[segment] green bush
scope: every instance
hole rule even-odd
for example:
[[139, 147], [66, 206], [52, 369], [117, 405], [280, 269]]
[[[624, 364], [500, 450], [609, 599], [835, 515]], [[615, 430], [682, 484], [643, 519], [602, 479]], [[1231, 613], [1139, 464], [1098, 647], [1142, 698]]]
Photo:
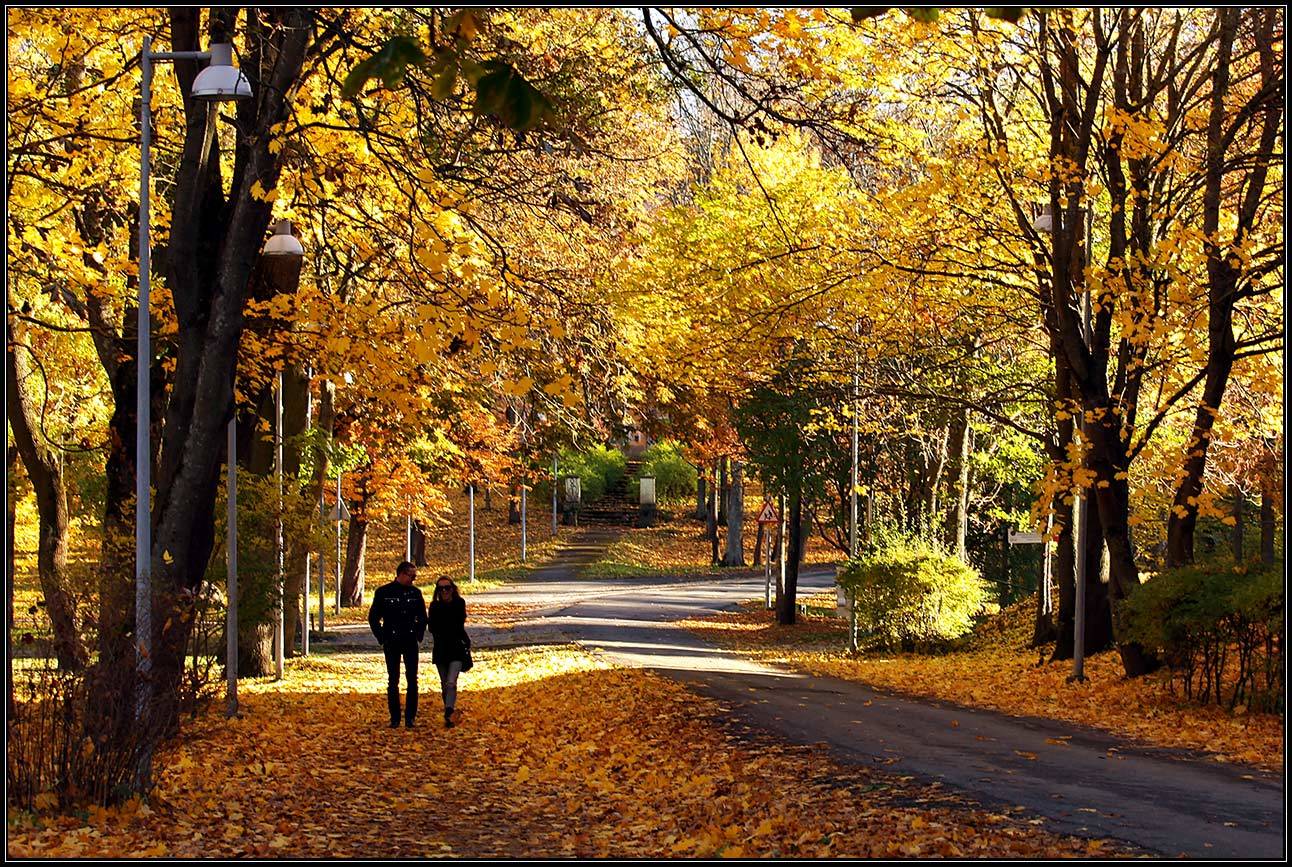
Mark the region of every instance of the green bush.
[[869, 637], [870, 645], [891, 649], [924, 650], [964, 635], [971, 629], [974, 617], [988, 600], [987, 587], [972, 567], [923, 539], [895, 534], [887, 534], [875, 541], [855, 559], [848, 561], [840, 571], [839, 583], [855, 593], [859, 634]]
[[562, 450], [559, 460], [559, 470], [561, 475], [579, 475], [581, 482], [582, 502], [587, 503], [595, 502], [604, 497], [607, 490], [614, 488], [626, 475], [626, 459], [620, 451], [602, 446], [595, 446], [583, 452], [576, 452], [567, 449]]
[[678, 501], [694, 495], [697, 485], [697, 470], [683, 458], [679, 444], [673, 441], [662, 441], [651, 445], [644, 453], [640, 470], [630, 481], [629, 491], [637, 491], [641, 476], [651, 476], [655, 478], [657, 502]]
[[1181, 690], [1186, 700], [1227, 705], [1231, 710], [1241, 704], [1256, 709], [1283, 710], [1284, 585], [1282, 563], [1257, 569], [1200, 565], [1159, 573], [1119, 607], [1120, 625], [1127, 638], [1159, 651], [1170, 669], [1172, 690]]

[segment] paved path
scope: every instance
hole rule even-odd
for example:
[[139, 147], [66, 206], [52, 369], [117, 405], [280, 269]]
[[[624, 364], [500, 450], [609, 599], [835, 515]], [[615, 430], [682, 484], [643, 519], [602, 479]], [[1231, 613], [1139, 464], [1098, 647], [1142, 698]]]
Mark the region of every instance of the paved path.
[[[1019, 805], [1048, 819], [1051, 830], [1126, 840], [1162, 855], [1227, 858], [1283, 858], [1285, 829], [1281, 777], [1174, 751], [1137, 748], [1103, 732], [1042, 719], [1021, 718], [937, 702], [903, 698], [848, 681], [802, 674], [733, 658], [670, 621], [730, 607], [732, 602], [761, 596], [761, 581], [735, 581], [714, 585], [691, 585], [628, 590], [580, 601], [547, 618], [580, 643], [605, 650], [628, 663], [654, 668], [728, 704], [737, 717], [800, 743], [829, 743], [839, 758], [945, 783], [988, 804]], [[803, 583], [809, 590], [830, 586], [830, 576], [811, 572]]]
[[[650, 668], [680, 680], [698, 692], [725, 701], [736, 718], [799, 743], [828, 743], [839, 761], [882, 765], [886, 770], [942, 782], [989, 805], [1020, 806], [1047, 819], [1052, 830], [1128, 841], [1160, 855], [1224, 858], [1282, 858], [1285, 848], [1282, 777], [1173, 751], [1136, 747], [1105, 733], [1043, 719], [1020, 718], [938, 702], [898, 697], [851, 681], [809, 676], [735, 657], [676, 625], [677, 620], [721, 611], [763, 594], [761, 578], [570, 580], [570, 566], [558, 564], [537, 574], [533, 580], [472, 596], [473, 600], [534, 605], [535, 618], [504, 631], [470, 627], [477, 647], [574, 641], [614, 656], [626, 664]], [[833, 586], [829, 571], [807, 570], [799, 585], [806, 593]], [[359, 635], [375, 646], [364, 625]]]

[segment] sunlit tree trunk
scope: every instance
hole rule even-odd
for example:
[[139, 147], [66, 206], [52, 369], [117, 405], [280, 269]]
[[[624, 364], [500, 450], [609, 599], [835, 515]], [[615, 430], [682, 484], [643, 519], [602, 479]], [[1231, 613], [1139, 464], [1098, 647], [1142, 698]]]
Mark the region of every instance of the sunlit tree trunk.
[[[289, 485], [300, 477], [301, 459], [300, 439], [308, 423], [307, 412], [308, 381], [301, 366], [293, 365], [283, 375], [283, 407], [284, 477]], [[307, 558], [312, 553], [302, 540], [288, 534], [284, 540], [285, 555], [284, 602], [284, 642], [286, 655], [295, 655], [295, 637], [301, 627], [301, 593], [309, 591], [304, 585]], [[307, 497], [313, 489], [314, 478], [302, 488], [308, 502], [315, 502]]]
[[797, 608], [797, 582], [803, 546], [802, 537], [802, 487], [800, 483], [791, 485], [788, 500], [788, 509], [787, 546], [785, 567], [785, 581], [777, 596], [777, 622], [782, 625], [792, 625], [796, 622]]
[[86, 654], [76, 628], [73, 600], [67, 585], [67, 541], [69, 522], [67, 494], [63, 475], [61, 458], [45, 440], [41, 426], [41, 414], [34, 391], [36, 378], [28, 360], [29, 348], [11, 342], [7, 348], [6, 378], [8, 418], [14, 441], [36, 495], [39, 525], [38, 558], [38, 576], [46, 610], [53, 628], [54, 648], [60, 669], [79, 670], [86, 662]]
[[728, 465], [731, 460], [725, 456], [719, 459], [718, 466], [719, 479], [718, 486], [718, 510], [717, 521], [720, 526], [727, 526], [727, 505], [729, 494]]
[[18, 455], [17, 448], [7, 445], [6, 546], [6, 651], [7, 673], [7, 704], [9, 717], [13, 718], [16, 712], [14, 696], [13, 657], [15, 554], [15, 546], [14, 537], [16, 525], [16, 491], [13, 483]]
[[723, 563], [727, 566], [745, 566], [742, 531], [744, 512], [743, 467], [740, 461], [735, 461], [732, 468], [731, 483], [728, 491], [727, 526], [727, 544]]
[[366, 549], [368, 525], [367, 510], [369, 491], [366, 482], [361, 482], [359, 492], [360, 500], [351, 513], [346, 550], [346, 557], [341, 586], [342, 606], [352, 607], [362, 605], [364, 600], [366, 572]]
[[969, 411], [965, 406], [956, 410], [952, 421], [949, 439], [950, 477], [951, 481], [950, 504], [946, 519], [945, 536], [949, 549], [962, 560], [967, 559], [966, 545], [968, 500], [969, 494], [969, 470], [970, 442]]

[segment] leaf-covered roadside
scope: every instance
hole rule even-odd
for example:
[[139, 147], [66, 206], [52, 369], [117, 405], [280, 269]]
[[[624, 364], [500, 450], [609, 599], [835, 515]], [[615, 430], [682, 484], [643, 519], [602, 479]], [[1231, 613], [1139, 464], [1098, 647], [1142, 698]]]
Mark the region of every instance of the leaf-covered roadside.
[[1282, 770], [1284, 718], [1268, 713], [1230, 713], [1220, 708], [1184, 704], [1169, 693], [1164, 673], [1126, 680], [1115, 652], [1097, 654], [1085, 660], [1085, 684], [1066, 683], [1072, 664], [1064, 662], [1037, 665], [1050, 654], [1027, 648], [1026, 606], [1012, 609], [979, 630], [967, 649], [939, 655], [891, 654], [850, 656], [846, 651], [846, 626], [835, 618], [809, 613], [789, 636], [759, 604], [749, 603], [739, 612], [689, 621], [685, 625], [698, 634], [763, 661], [783, 663], [816, 676], [837, 677], [903, 693], [1000, 711], [1012, 715], [1048, 718], [1097, 728], [1157, 746], [1206, 751], [1217, 761], [1246, 763], [1265, 769]]
[[385, 727], [384, 672], [376, 654], [341, 655], [293, 661], [286, 682], [248, 684], [244, 718], [227, 722], [216, 713], [197, 721], [181, 743], [158, 757], [159, 789], [152, 803], [73, 817], [9, 815], [10, 857], [174, 856], [181, 857], [672, 856], [984, 856], [1031, 857], [1120, 853], [1113, 843], [1053, 835], [1022, 816], [976, 809], [939, 788], [865, 769], [837, 766], [816, 748], [792, 748], [722, 725], [716, 703], [695, 697], [675, 682], [638, 670], [611, 669], [599, 658], [571, 648], [479, 653], [476, 670], [463, 678], [464, 723], [449, 732], [436, 725], [438, 694], [423, 692], [422, 728], [393, 730]]

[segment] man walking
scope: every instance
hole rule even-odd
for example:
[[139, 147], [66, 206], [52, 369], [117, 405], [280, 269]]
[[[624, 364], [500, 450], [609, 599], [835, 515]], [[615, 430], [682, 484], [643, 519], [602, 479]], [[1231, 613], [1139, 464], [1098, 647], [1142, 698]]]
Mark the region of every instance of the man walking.
[[413, 727], [418, 703], [417, 675], [419, 646], [427, 626], [427, 610], [421, 590], [412, 585], [417, 571], [412, 563], [406, 561], [399, 563], [395, 580], [376, 590], [368, 619], [374, 635], [384, 651], [388, 675], [388, 699], [390, 714], [390, 727], [399, 727], [401, 717], [399, 679], [400, 658], [403, 659], [407, 681], [407, 697], [404, 718], [407, 727]]

